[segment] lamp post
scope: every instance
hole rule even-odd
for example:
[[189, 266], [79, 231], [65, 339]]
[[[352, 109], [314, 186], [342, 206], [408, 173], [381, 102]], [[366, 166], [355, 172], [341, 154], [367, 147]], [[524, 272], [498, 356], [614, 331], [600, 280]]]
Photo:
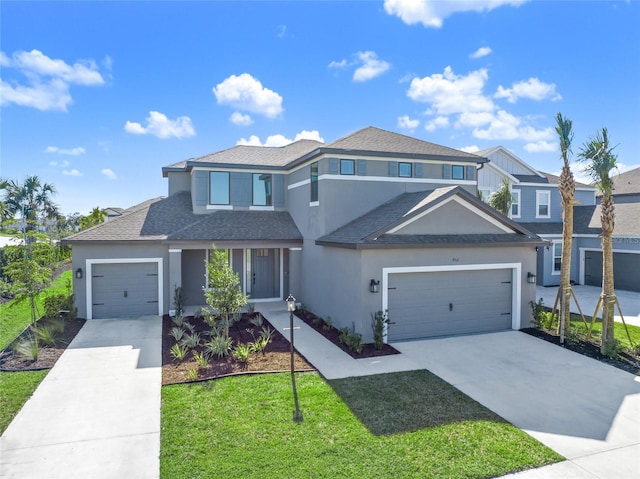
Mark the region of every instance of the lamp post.
[[286, 298], [287, 308], [289, 313], [290, 325], [290, 353], [291, 375], [292, 386], [295, 406], [293, 417], [294, 422], [302, 422], [303, 418], [302, 412], [299, 407], [295, 378], [294, 355], [294, 336], [293, 317], [293, 313], [295, 310], [295, 303], [296, 299], [291, 294]]

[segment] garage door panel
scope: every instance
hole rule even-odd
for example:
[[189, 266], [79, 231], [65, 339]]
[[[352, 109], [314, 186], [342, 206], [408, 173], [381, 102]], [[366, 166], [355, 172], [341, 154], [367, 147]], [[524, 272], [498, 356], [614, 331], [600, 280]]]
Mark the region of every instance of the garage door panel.
[[[614, 285], [615, 289], [619, 289], [640, 292], [640, 254], [631, 253], [613, 252], [614, 268]], [[601, 251], [587, 251], [585, 254], [585, 284], [600, 287], [602, 286], [602, 262], [603, 256]]]
[[389, 340], [396, 340], [511, 329], [511, 299], [512, 295], [511, 270], [453, 271], [390, 274], [388, 295], [389, 315], [393, 324], [389, 326]]
[[132, 317], [145, 315], [158, 314], [158, 263], [109, 263], [93, 265], [92, 278], [92, 316], [97, 319], [101, 318]]

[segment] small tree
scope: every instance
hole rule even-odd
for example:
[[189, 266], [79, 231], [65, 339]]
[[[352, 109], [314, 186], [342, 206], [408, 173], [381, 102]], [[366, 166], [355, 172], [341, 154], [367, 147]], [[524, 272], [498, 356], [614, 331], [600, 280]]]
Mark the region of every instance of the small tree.
[[491, 207], [492, 207], [504, 215], [509, 217], [509, 214], [513, 200], [513, 198], [508, 179], [505, 178], [500, 189], [493, 193], [489, 198], [489, 203]]
[[238, 314], [248, 301], [248, 296], [243, 294], [240, 282], [239, 276], [229, 265], [227, 250], [217, 250], [213, 244], [212, 249], [207, 266], [207, 283], [208, 288], [205, 288], [205, 296], [207, 304], [211, 310], [218, 313], [222, 319], [224, 330], [224, 336], [228, 338], [230, 325], [234, 315]]
[[108, 216], [107, 210], [96, 207], [92, 209], [89, 215], [81, 217], [80, 221], [80, 225], [82, 229], [86, 229], [99, 224], [103, 223]]
[[[30, 257], [26, 252], [23, 256], [7, 264], [5, 272], [11, 281], [10, 290], [15, 294], [15, 298], [18, 302], [23, 301], [28, 299], [31, 309], [32, 321], [36, 321], [38, 314], [36, 302], [36, 297], [50, 285], [52, 272], [50, 267], [42, 265], [35, 259]], [[29, 246], [23, 246], [26, 250]]]

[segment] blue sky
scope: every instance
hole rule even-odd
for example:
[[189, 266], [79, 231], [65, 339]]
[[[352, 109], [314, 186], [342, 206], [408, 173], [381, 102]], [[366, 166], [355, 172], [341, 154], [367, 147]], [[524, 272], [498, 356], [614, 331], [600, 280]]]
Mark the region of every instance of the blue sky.
[[161, 174], [161, 167], [243, 143], [278, 146], [299, 138], [314, 138], [328, 143], [370, 125], [468, 151], [502, 145], [540, 170], [557, 173], [561, 165], [554, 128], [558, 111], [574, 121], [574, 152], [601, 127], [607, 127], [623, 170], [640, 166], [640, 2], [483, 0], [450, 2], [382, 1], [282, 2], [0, 2], [0, 131], [1, 177], [20, 180], [34, 174], [59, 189], [55, 199], [65, 214], [112, 206], [128, 207], [152, 197], [166, 195], [166, 181]]

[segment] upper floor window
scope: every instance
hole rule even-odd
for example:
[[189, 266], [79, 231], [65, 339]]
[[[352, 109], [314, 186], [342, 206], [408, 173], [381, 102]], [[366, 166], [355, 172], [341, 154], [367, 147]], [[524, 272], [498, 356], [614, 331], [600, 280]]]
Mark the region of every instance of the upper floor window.
[[464, 166], [460, 165], [452, 165], [451, 170], [452, 179], [459, 180], [464, 180], [464, 175], [465, 171]]
[[536, 191], [536, 218], [550, 218], [550, 191], [544, 190]]
[[399, 163], [398, 164], [398, 176], [401, 177], [408, 177], [408, 178], [412, 177], [412, 164], [407, 162], [401, 162]]
[[253, 176], [253, 206], [272, 206], [272, 175], [270, 174], [255, 173]]
[[209, 204], [216, 205], [229, 205], [230, 201], [230, 197], [229, 193], [230, 189], [229, 176], [229, 172], [219, 172], [215, 171], [209, 173]]
[[355, 175], [355, 160], [349, 159], [341, 159], [340, 162], [340, 174], [343, 175]]
[[555, 274], [561, 274], [562, 246], [561, 242], [553, 242], [552, 268], [553, 266], [552, 273]]
[[512, 190], [511, 195], [512, 193], [511, 214], [511, 218], [520, 218], [520, 190]]
[[310, 202], [318, 202], [318, 162], [311, 163], [310, 184]]

